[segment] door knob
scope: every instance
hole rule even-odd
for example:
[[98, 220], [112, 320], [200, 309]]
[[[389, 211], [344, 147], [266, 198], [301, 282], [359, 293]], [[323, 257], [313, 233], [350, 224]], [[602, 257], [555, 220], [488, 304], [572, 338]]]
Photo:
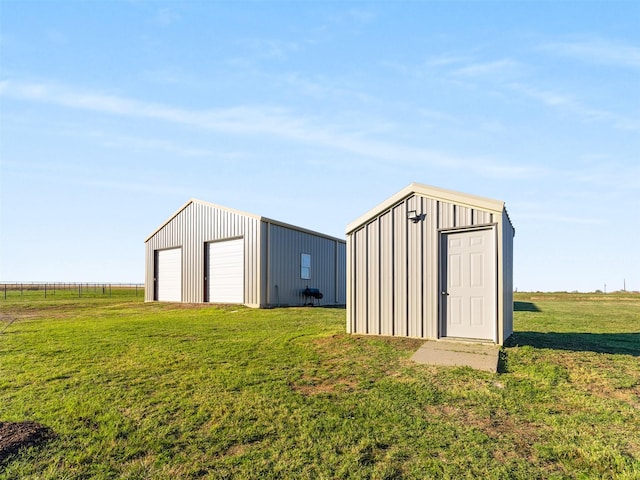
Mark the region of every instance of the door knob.
[[441, 294], [444, 295], [449, 295], [448, 292], [444, 291], [442, 291]]

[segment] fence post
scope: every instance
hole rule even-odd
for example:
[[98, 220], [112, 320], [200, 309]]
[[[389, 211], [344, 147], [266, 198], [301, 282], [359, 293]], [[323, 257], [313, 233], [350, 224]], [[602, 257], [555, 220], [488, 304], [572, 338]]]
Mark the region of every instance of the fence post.
[[78, 297], [81, 297], [81, 284], [78, 284]]
[[7, 293], [7, 286], [8, 285], [4, 284], [4, 298], [6, 301]]
[[47, 294], [47, 285], [45, 282], [44, 287], [44, 297], [46, 300]]
[[109, 284], [109, 295], [111, 298], [111, 284]]

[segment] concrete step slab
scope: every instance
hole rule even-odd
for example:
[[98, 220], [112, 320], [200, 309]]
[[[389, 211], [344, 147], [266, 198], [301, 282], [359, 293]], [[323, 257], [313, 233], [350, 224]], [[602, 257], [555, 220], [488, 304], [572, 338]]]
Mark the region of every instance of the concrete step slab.
[[414, 362], [422, 364], [448, 366], [467, 366], [479, 370], [493, 372], [497, 372], [500, 347], [496, 345], [479, 343], [463, 343], [443, 341], [426, 341], [416, 352], [411, 358]]

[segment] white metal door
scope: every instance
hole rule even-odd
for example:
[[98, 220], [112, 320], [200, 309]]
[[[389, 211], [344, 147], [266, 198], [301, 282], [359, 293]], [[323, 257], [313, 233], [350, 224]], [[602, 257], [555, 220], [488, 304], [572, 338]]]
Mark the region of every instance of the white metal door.
[[180, 302], [182, 299], [182, 248], [172, 248], [174, 249], [161, 250], [157, 251], [156, 280], [156, 299], [159, 301], [171, 301]]
[[473, 339], [495, 340], [497, 320], [497, 297], [495, 236], [494, 229], [490, 229], [456, 232], [449, 232], [441, 234], [441, 282], [442, 336]]
[[208, 294], [209, 302], [216, 303], [244, 303], [244, 240], [242, 238], [237, 239], [210, 243], [208, 255], [209, 259], [208, 284]]

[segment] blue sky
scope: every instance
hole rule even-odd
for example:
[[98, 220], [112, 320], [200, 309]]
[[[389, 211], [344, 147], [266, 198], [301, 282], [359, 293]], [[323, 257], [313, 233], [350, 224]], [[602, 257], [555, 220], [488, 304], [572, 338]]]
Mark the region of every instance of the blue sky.
[[193, 197], [342, 237], [347, 224], [413, 181], [505, 201], [516, 230], [514, 278], [517, 290], [622, 290], [640, 289], [640, 1], [449, 2], [310, 2], [17, 1], [0, 0], [0, 281], [87, 281], [142, 282], [144, 275], [144, 239], [184, 203]]

